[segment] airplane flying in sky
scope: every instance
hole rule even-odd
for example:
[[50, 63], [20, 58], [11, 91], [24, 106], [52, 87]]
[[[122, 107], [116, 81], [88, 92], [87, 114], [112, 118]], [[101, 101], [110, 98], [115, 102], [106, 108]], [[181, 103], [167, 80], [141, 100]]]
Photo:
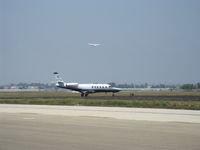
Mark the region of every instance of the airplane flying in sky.
[[93, 43], [88, 43], [88, 45], [96, 47], [100, 45], [101, 44]]
[[80, 92], [81, 94], [81, 96], [89, 96], [87, 95], [91, 93], [104, 92], [112, 92], [114, 97], [114, 93], [121, 91], [121, 89], [119, 88], [111, 87], [111, 85], [107, 84], [86, 84], [72, 83], [68, 83], [64, 82], [57, 72], [54, 72], [56, 82], [55, 85], [60, 88], [68, 89], [74, 91]]

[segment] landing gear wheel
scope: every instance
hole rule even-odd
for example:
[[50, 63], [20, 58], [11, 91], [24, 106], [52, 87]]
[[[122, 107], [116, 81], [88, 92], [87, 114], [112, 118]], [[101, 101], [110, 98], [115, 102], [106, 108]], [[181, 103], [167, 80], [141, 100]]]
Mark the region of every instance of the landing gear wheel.
[[84, 95], [84, 93], [81, 93], [81, 97], [85, 96]]
[[113, 96], [115, 96], [114, 92], [112, 95]]

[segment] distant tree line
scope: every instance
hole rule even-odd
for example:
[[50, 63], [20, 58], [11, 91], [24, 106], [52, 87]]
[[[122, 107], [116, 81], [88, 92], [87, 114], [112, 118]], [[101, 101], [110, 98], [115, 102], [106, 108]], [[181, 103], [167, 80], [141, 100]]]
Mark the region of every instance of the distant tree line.
[[39, 89], [50, 89], [56, 87], [52, 84], [48, 84], [40, 83], [20, 83], [16, 84], [13, 84], [0, 86], [0, 89], [8, 88], [17, 87], [19, 89], [28, 89], [30, 87], [37, 87]]
[[200, 83], [196, 83], [198, 84], [184, 84], [181, 86], [179, 87], [182, 89], [200, 89]]
[[125, 84], [127, 83], [123, 84], [117, 84], [113, 82], [109, 83], [107, 83], [114, 87], [123, 88], [149, 88], [147, 87], [154, 88], [175, 88], [179, 87], [179, 85], [175, 85], [161, 84], [149, 85], [148, 83], [140, 84], [136, 84], [130, 83], [132, 84]]

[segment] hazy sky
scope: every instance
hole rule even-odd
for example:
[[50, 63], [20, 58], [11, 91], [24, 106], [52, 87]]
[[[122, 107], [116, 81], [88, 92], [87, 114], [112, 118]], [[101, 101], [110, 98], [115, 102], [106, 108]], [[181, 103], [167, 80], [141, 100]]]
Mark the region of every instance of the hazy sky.
[[[0, 0], [0, 85], [13, 83], [26, 82], [30, 83], [34, 82], [49, 83], [53, 79], [52, 72], [56, 71], [59, 72], [64, 80], [69, 82], [92, 83], [100, 82], [133, 83], [191, 83], [200, 82], [200, 0]], [[92, 47], [86, 43], [100, 43], [100, 47]]]

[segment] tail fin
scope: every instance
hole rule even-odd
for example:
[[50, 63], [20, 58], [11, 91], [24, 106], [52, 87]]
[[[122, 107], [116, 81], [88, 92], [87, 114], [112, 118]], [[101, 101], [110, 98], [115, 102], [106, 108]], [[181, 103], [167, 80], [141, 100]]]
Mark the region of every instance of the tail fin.
[[63, 82], [63, 81], [58, 72], [54, 72], [53, 74], [55, 75], [55, 81], [58, 82]]

